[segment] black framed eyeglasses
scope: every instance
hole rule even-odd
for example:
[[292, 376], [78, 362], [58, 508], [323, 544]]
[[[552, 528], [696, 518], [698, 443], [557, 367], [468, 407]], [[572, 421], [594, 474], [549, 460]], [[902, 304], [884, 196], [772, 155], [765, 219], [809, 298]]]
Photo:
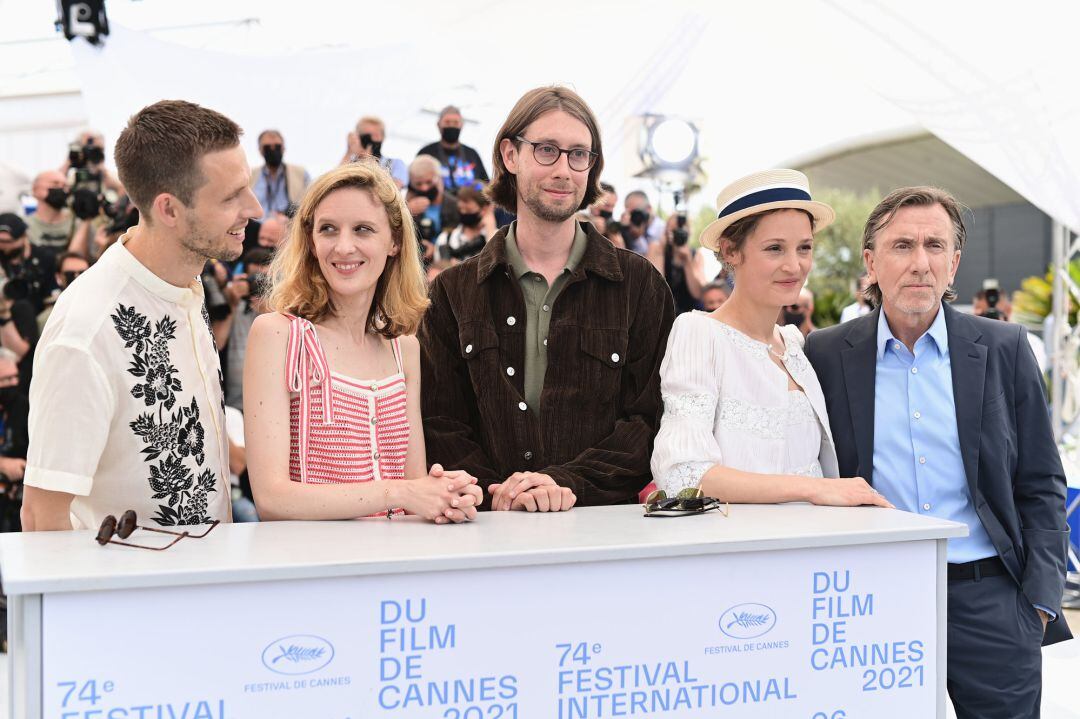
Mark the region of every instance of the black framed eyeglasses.
[[[174, 545], [182, 539], [187, 538], [202, 538], [208, 535], [212, 529], [218, 525], [220, 521], [214, 520], [206, 530], [199, 534], [194, 534], [188, 531], [179, 532], [137, 525], [137, 512], [129, 509], [122, 514], [119, 520], [113, 515], [108, 515], [103, 519], [95, 539], [99, 545], [114, 544], [157, 551], [162, 551]], [[136, 529], [175, 536], [174, 540], [163, 546], [150, 546], [113, 539], [114, 535], [125, 541]]]
[[722, 516], [728, 517], [730, 512], [730, 504], [711, 497], [707, 497], [701, 489], [696, 487], [682, 489], [675, 497], [669, 497], [664, 490], [655, 490], [647, 496], [644, 505], [645, 517], [660, 517], [683, 516], [695, 514], [700, 514], [716, 508]]
[[583, 148], [563, 149], [554, 144], [546, 142], [533, 142], [519, 135], [515, 138], [532, 146], [533, 156], [538, 163], [545, 166], [554, 165], [562, 154], [566, 154], [570, 169], [581, 172], [587, 171], [594, 165], [599, 154]]

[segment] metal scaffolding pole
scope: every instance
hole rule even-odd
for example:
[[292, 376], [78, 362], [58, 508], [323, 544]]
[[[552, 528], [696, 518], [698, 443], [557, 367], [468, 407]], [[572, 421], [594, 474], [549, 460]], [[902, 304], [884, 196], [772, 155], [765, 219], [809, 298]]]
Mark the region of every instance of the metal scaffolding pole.
[[[1062, 449], [1062, 458], [1070, 486], [1076, 481], [1074, 475], [1078, 470], [1074, 438], [1062, 443], [1066, 428], [1076, 419], [1077, 397], [1073, 396], [1080, 384], [1080, 364], [1077, 357], [1080, 346], [1080, 327], [1069, 326], [1069, 309], [1073, 298], [1080, 304], [1080, 289], [1069, 274], [1069, 263], [1080, 251], [1080, 240], [1074, 240], [1068, 228], [1054, 220], [1052, 231], [1053, 283], [1051, 337], [1051, 412], [1054, 435]], [[1080, 563], [1074, 548], [1070, 542], [1067, 569], [1067, 579], [1062, 605], [1067, 608], [1080, 607]], [[1080, 496], [1066, 507], [1066, 518], [1080, 509]]]
[[1065, 386], [1064, 370], [1067, 365], [1063, 360], [1065, 340], [1068, 332], [1068, 297], [1064, 279], [1067, 274], [1069, 259], [1069, 245], [1067, 231], [1063, 225], [1055, 220], [1052, 225], [1052, 265], [1054, 269], [1052, 289], [1052, 316], [1050, 344], [1051, 348], [1051, 399], [1052, 423], [1055, 439], [1060, 442], [1064, 431], [1063, 410]]

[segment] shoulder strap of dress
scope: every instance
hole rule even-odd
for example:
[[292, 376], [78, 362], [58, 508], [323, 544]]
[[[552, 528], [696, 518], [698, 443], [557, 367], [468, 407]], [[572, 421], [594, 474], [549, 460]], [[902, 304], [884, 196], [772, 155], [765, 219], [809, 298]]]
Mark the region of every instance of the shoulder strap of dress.
[[400, 337], [395, 337], [391, 339], [391, 344], [397, 366], [398, 372], [404, 376], [403, 364], [400, 347]]
[[286, 315], [290, 320], [290, 329], [285, 371], [288, 390], [300, 394], [298, 438], [301, 483], [307, 483], [307, 456], [312, 418], [311, 405], [311, 380], [320, 385], [322, 398], [322, 424], [328, 425], [334, 422], [334, 400], [329, 368], [314, 325], [304, 318]]

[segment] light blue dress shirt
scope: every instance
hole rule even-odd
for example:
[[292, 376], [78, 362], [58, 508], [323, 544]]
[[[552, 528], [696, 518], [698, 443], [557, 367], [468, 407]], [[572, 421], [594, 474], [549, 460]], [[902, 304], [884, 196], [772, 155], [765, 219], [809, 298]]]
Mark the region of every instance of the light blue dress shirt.
[[978, 516], [969, 490], [959, 442], [945, 314], [940, 308], [929, 330], [915, 344], [913, 353], [891, 333], [883, 308], [878, 320], [874, 429], [873, 486], [899, 509], [966, 524], [969, 529], [968, 537], [948, 539], [947, 554], [949, 563], [962, 563], [998, 555]]

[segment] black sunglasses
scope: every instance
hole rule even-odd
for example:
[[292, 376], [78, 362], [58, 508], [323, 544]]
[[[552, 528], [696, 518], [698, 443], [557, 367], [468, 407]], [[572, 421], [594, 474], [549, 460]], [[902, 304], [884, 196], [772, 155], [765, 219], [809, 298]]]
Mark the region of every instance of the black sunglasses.
[[716, 508], [725, 517], [729, 516], [730, 510], [730, 504], [725, 502], [722, 510], [720, 500], [705, 496], [704, 492], [697, 487], [683, 489], [674, 497], [669, 497], [664, 490], [655, 490], [647, 496], [644, 505], [645, 517], [659, 517], [682, 516], [694, 514], [700, 514]]

